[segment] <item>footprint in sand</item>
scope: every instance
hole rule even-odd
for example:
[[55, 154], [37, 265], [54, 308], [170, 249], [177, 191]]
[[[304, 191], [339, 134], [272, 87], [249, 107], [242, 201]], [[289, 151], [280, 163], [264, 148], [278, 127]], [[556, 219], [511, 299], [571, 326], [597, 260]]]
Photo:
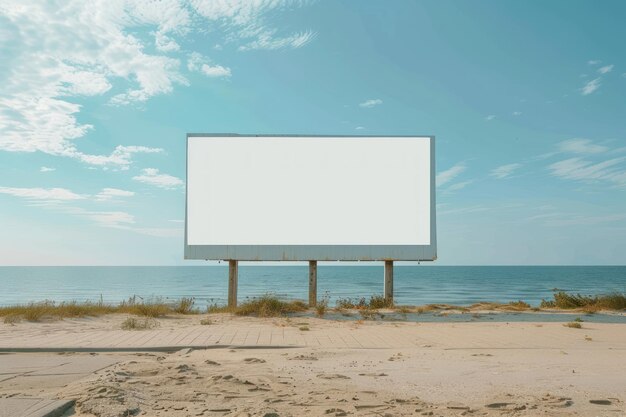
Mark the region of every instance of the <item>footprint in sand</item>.
[[221, 364], [215, 361], [209, 360], [205, 360], [204, 363], [210, 365], [216, 366], [220, 366]]
[[245, 357], [244, 362], [249, 363], [263, 363], [267, 362], [263, 359], [257, 358], [246, 358]]

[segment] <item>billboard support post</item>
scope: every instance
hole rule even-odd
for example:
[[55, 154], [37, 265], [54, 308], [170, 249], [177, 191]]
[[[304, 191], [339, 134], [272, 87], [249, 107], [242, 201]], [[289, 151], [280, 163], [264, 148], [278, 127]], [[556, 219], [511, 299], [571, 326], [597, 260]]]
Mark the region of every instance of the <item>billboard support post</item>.
[[317, 302], [317, 261], [309, 261], [309, 306], [312, 307], [316, 306]]
[[384, 297], [387, 302], [393, 303], [393, 260], [386, 260], [384, 264]]
[[229, 260], [229, 272], [228, 295], [228, 308], [235, 308], [237, 305], [237, 298], [238, 276], [238, 260]]

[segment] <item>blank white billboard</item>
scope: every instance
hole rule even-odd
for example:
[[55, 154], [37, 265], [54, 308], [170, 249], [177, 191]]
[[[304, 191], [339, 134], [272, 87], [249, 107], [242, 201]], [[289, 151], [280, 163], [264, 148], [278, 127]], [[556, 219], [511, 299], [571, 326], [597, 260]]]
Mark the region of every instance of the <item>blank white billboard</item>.
[[435, 258], [434, 179], [434, 141], [432, 137], [363, 137], [187, 135], [187, 195], [185, 256], [189, 259], [285, 260], [429, 260]]

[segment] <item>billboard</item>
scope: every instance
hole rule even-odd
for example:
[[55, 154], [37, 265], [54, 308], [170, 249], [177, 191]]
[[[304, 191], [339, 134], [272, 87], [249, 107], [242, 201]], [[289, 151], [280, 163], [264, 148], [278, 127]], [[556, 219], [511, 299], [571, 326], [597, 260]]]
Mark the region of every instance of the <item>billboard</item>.
[[434, 260], [436, 256], [434, 138], [429, 136], [332, 136], [187, 134], [187, 185], [185, 228], [185, 259], [285, 261], [330, 260]]

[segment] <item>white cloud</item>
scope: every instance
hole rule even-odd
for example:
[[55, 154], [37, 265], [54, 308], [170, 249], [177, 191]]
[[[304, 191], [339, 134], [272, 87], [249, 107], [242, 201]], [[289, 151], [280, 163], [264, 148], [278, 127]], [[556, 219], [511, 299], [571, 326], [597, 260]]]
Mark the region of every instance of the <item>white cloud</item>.
[[596, 78], [586, 83], [584, 87], [581, 90], [582, 95], [586, 96], [594, 92], [600, 87], [601, 83], [600, 84], [601, 78]]
[[579, 154], [592, 154], [605, 152], [609, 149], [605, 146], [594, 144], [592, 140], [581, 138], [575, 138], [560, 142], [558, 145], [559, 150], [562, 152], [574, 153]]
[[519, 116], [523, 113], [519, 111], [515, 111], [511, 114], [514, 116]]
[[155, 32], [155, 46], [159, 51], [164, 52], [168, 52], [177, 51], [180, 49], [180, 45], [175, 41], [171, 38], [165, 34], [161, 32]]
[[[125, 167], [131, 160], [113, 155], [92, 155], [81, 152], [75, 145], [75, 140], [86, 135], [94, 126], [79, 119], [83, 96], [101, 96], [113, 105], [125, 105], [144, 102], [155, 96], [171, 93], [177, 85], [189, 85], [182, 62], [180, 41], [191, 34], [202, 36], [210, 30], [214, 36], [223, 36], [222, 43], [242, 45], [244, 49], [299, 48], [314, 38], [313, 32], [298, 32], [284, 35], [268, 24], [268, 11], [287, 12], [289, 8], [306, 5], [306, 0], [239, 0], [217, 1], [209, 0], [113, 1], [97, 0], [88, 2], [77, 0], [43, 2], [35, 0], [7, 0], [0, 3], [0, 18], [2, 22], [0, 49], [4, 67], [0, 98], [0, 150], [20, 152], [42, 152], [54, 155], [76, 158], [88, 164], [115, 165], [121, 160]], [[199, 70], [211, 77], [229, 77], [231, 69], [222, 65], [204, 63]]]
[[40, 168], [40, 172], [51, 172], [56, 170], [56, 168], [46, 167], [47, 166], [43, 166]]
[[509, 177], [517, 170], [523, 166], [522, 164], [518, 163], [513, 163], [509, 164], [503, 165], [496, 168], [491, 171], [490, 175], [498, 179], [504, 179]]
[[599, 60], [590, 60], [586, 63], [588, 63], [588, 65], [597, 65], [601, 63], [601, 61]]
[[95, 200], [100, 201], [106, 201], [113, 200], [117, 198], [126, 197], [130, 197], [135, 195], [135, 193], [131, 191], [124, 190], [113, 188], [103, 188], [99, 193], [95, 195]]
[[357, 130], [365, 130], [365, 127], [361, 126], [358, 126], [354, 129]]
[[608, 182], [619, 187], [626, 187], [626, 168], [624, 164], [626, 157], [615, 158], [599, 162], [590, 161], [577, 157], [556, 162], [548, 166], [552, 175], [565, 179], [587, 182], [597, 182], [599, 181]]
[[152, 185], [162, 188], [167, 189], [174, 189], [182, 186], [184, 183], [181, 179], [167, 174], [161, 174], [158, 169], [154, 168], [147, 168], [142, 170], [142, 174], [138, 176], [133, 177], [133, 180]]
[[209, 77], [231, 77], [231, 72], [230, 68], [219, 65], [210, 65], [207, 58], [196, 52], [193, 52], [189, 57], [187, 63], [187, 68], [191, 71], [197, 72], [201, 72]]
[[614, 67], [614, 65], [606, 65], [608, 66], [604, 66], [598, 69], [598, 73], [602, 74], [606, 74], [612, 71]]
[[99, 225], [103, 227], [120, 228], [125, 228], [127, 225], [136, 223], [134, 216], [128, 213], [116, 211], [110, 212], [94, 212], [84, 211], [81, 215], [93, 221]]
[[74, 155], [71, 155], [81, 160], [82, 161], [92, 165], [103, 166], [112, 164], [119, 166], [123, 169], [127, 169], [130, 164], [131, 164], [133, 155], [139, 153], [160, 153], [164, 150], [160, 148], [154, 148], [142, 146], [126, 146], [118, 145], [110, 155], [89, 155], [78, 152]]
[[474, 182], [472, 181], [474, 180], [468, 180], [457, 183], [451, 184], [451, 185], [447, 187], [446, 191], [456, 191], [460, 190], [464, 188], [468, 185]]
[[442, 186], [451, 181], [466, 170], [466, 167], [464, 163], [459, 163], [448, 169], [437, 174], [436, 179], [436, 183], [437, 187]]
[[380, 105], [384, 102], [380, 99], [370, 99], [358, 104], [360, 105], [358, 106], [365, 108], [371, 108], [378, 105]]
[[231, 72], [230, 68], [224, 67], [220, 65], [211, 66], [207, 64], [203, 64], [201, 70], [206, 76], [213, 77], [231, 77]]
[[85, 199], [86, 196], [77, 194], [67, 189], [61, 188], [27, 188], [5, 187], [0, 187], [0, 194], [7, 194], [16, 197], [23, 198], [29, 200], [36, 200], [52, 202], [72, 201]]
[[497, 117], [494, 115], [489, 115], [485, 117], [486, 122], [487, 121], [491, 121], [495, 119]]
[[276, 31], [266, 31], [259, 34], [257, 39], [245, 45], [240, 46], [239, 50], [243, 51], [259, 49], [271, 50], [287, 48], [288, 47], [295, 48], [299, 48], [311, 42], [315, 37], [315, 33], [308, 31], [294, 34], [290, 36], [279, 38], [281, 37], [275, 37]]

